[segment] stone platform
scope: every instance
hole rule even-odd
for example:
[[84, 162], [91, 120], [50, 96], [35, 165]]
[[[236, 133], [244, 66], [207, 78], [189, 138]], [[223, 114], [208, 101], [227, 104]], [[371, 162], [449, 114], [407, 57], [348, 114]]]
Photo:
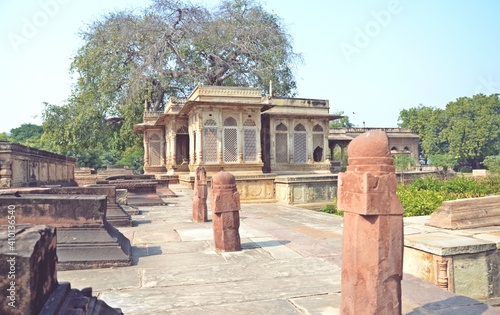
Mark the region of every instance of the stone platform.
[[[0, 195], [0, 227], [6, 228], [9, 209], [13, 209], [16, 224], [24, 225], [28, 224], [33, 225], [44, 224], [58, 228], [57, 246], [57, 252], [59, 263], [58, 270], [127, 266], [131, 264], [131, 248], [130, 241], [115, 227], [105, 220], [108, 196], [103, 195], [59, 194], [44, 194], [44, 189], [35, 193], [25, 193], [3, 191]], [[130, 220], [130, 215], [122, 215]]]
[[[213, 249], [212, 222], [196, 223], [191, 221], [191, 206], [193, 195], [191, 189], [178, 185], [172, 185], [172, 189], [178, 197], [169, 199], [169, 205], [140, 208], [142, 214], [133, 216], [136, 227], [120, 227], [120, 231], [131, 240], [133, 251], [133, 265], [128, 267], [85, 270], [62, 271], [57, 274], [61, 281], [70, 281], [75, 288], [93, 287], [94, 293], [113, 307], [120, 307], [125, 314], [276, 314], [339, 314], [341, 249], [342, 243], [342, 218], [332, 215], [281, 204], [242, 204], [240, 233], [243, 250], [239, 252], [217, 253]], [[403, 280], [403, 313], [412, 315], [427, 314], [500, 314], [498, 310], [472, 298], [455, 294], [406, 273]], [[415, 231], [413, 226], [407, 230]]]
[[496, 226], [455, 230], [442, 229], [425, 225], [431, 220], [429, 216], [406, 218], [405, 233], [404, 271], [441, 286], [451, 291], [484, 301], [494, 305], [500, 305], [500, 227]]

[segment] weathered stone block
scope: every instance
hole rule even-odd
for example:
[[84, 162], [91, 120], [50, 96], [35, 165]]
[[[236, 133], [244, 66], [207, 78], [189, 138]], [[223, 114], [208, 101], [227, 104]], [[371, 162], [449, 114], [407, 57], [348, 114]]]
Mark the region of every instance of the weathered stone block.
[[14, 206], [16, 210], [16, 224], [32, 224], [36, 225], [43, 224], [47, 224], [58, 227], [93, 226], [102, 226], [104, 218], [106, 214], [106, 196], [62, 195], [30, 194], [18, 194], [18, 198], [16, 195], [0, 195], [0, 212], [2, 216], [0, 219], [0, 224], [7, 224], [7, 216], [8, 206]]
[[116, 189], [116, 202], [121, 205], [127, 205], [127, 201], [128, 191], [127, 189]]
[[56, 271], [57, 262], [56, 249], [56, 244], [57, 240], [55, 228], [46, 226], [35, 226], [17, 230], [15, 236], [7, 232], [7, 227], [4, 227], [0, 233], [0, 275], [0, 287], [3, 295], [7, 293], [7, 299], [2, 299], [0, 306], [0, 314], [38, 314], [46, 301], [58, 285]]
[[432, 214], [426, 225], [447, 229], [466, 229], [500, 225], [500, 209], [498, 206], [500, 203], [500, 196], [488, 196], [484, 197], [474, 198], [444, 201], [437, 211]]

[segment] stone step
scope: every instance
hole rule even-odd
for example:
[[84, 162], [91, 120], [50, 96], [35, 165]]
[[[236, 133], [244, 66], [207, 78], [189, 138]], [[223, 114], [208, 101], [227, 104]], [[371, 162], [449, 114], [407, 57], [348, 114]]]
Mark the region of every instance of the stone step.
[[119, 204], [108, 204], [107, 206], [106, 217], [107, 222], [111, 223], [113, 226], [118, 227], [132, 226], [132, 220], [130, 215], [126, 212], [124, 210]]
[[104, 228], [66, 229], [58, 229], [57, 253], [59, 262], [58, 269], [63, 270], [105, 268], [131, 265], [131, 248], [129, 240], [124, 237], [119, 231], [109, 224], [105, 224]]

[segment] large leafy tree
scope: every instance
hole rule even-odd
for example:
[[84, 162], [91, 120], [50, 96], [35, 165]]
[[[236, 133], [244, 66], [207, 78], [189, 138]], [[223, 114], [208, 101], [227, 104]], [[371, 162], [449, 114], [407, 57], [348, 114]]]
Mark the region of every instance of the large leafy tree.
[[39, 137], [43, 133], [43, 129], [41, 126], [29, 123], [26, 123], [16, 128], [11, 129], [10, 133], [10, 137], [11, 141], [15, 142], [22, 143], [28, 139], [31, 138], [35, 137]]
[[421, 148], [424, 156], [449, 154], [457, 159], [459, 165], [469, 165], [478, 169], [486, 156], [497, 155], [500, 151], [500, 101], [497, 93], [489, 96], [481, 94], [470, 97], [462, 97], [453, 102], [448, 103], [445, 110], [422, 106], [401, 111], [399, 118], [401, 127], [409, 128], [419, 134]]
[[479, 169], [481, 163], [486, 156], [498, 154], [500, 147], [500, 101], [497, 94], [487, 96], [479, 93], [471, 98], [463, 97], [449, 103], [446, 108], [447, 115], [454, 118], [449, 120], [447, 128], [443, 130], [443, 136], [449, 144], [449, 153], [459, 157], [459, 160]]
[[330, 121], [329, 126], [329, 128], [351, 128], [355, 126], [349, 121], [349, 116], [346, 115], [345, 116], [343, 111], [333, 113], [333, 114], [342, 116], [342, 118]]
[[293, 52], [290, 38], [281, 21], [276, 15], [267, 12], [258, 4], [250, 0], [224, 0], [212, 12], [201, 6], [171, 0], [154, 0], [152, 5], [140, 14], [129, 11], [113, 13], [91, 24], [82, 34], [85, 43], [78, 52], [72, 64], [72, 70], [79, 75], [78, 93], [90, 93], [100, 109], [112, 114], [121, 112], [121, 106], [146, 104], [151, 110], [159, 110], [168, 96], [185, 96], [199, 83], [211, 85], [255, 86], [267, 90], [269, 80], [273, 81], [273, 88], [276, 94], [283, 96], [294, 94], [296, 88], [292, 68], [299, 56]]
[[142, 11], [121, 11], [108, 14], [101, 19], [92, 22], [81, 34], [84, 43], [73, 59], [71, 70], [78, 80], [68, 103], [63, 108], [47, 104], [44, 114], [44, 133], [43, 141], [47, 147], [59, 152], [76, 151], [86, 148], [113, 150], [115, 159], [119, 159], [127, 147], [140, 147], [140, 137], [132, 135], [132, 126], [141, 121], [143, 109], [154, 111], [162, 110], [168, 96], [185, 97], [197, 84], [258, 87], [267, 92], [271, 80], [274, 94], [280, 96], [293, 96], [297, 90], [293, 72], [294, 66], [301, 61], [300, 55], [293, 52], [291, 39], [281, 19], [274, 14], [265, 11], [260, 4], [252, 0], [224, 0], [214, 9], [175, 0], [153, 0], [152, 4]]

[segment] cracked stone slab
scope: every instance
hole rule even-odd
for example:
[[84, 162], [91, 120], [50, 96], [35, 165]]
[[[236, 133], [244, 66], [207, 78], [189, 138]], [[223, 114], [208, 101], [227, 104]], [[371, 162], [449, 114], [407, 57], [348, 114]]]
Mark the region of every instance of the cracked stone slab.
[[182, 241], [196, 241], [213, 240], [213, 231], [212, 229], [204, 228], [187, 228], [183, 229], [177, 229], [176, 231], [179, 235]]
[[301, 311], [301, 314], [313, 315], [316, 314], [324, 314], [333, 315], [340, 314], [340, 293], [331, 293], [333, 294], [317, 295], [309, 296], [305, 297], [293, 298], [289, 300], [295, 307]]
[[213, 283], [166, 287], [142, 288], [138, 290], [119, 290], [103, 292], [99, 297], [109, 305], [115, 307], [119, 306], [125, 314], [147, 312], [161, 314], [167, 314], [173, 310], [194, 307], [201, 307], [217, 305], [241, 303], [266, 300], [285, 300], [293, 297], [306, 295], [325, 294], [337, 292], [340, 288], [340, 282], [332, 277], [325, 277], [325, 275], [313, 275], [311, 276], [289, 277], [278, 277], [269, 282], [269, 279], [260, 279], [248, 281]]

